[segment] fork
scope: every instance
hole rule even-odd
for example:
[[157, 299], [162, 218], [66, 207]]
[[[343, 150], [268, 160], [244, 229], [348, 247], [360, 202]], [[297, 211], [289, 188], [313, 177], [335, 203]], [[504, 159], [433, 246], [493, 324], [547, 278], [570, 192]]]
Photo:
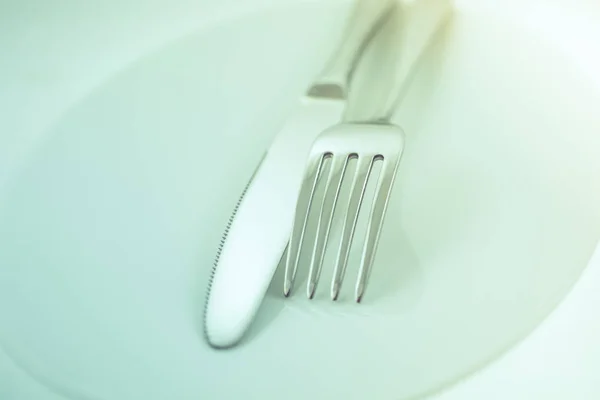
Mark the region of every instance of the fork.
[[[439, 0], [422, 0], [410, 3], [411, 7], [397, 8], [378, 36], [386, 35], [375, 41], [385, 52], [392, 59], [384, 59], [383, 66], [395, 71], [392, 76], [388, 76], [386, 92], [366, 114], [361, 110], [366, 104], [349, 99], [342, 123], [323, 131], [314, 142], [308, 156], [304, 177], [297, 199], [294, 219], [289, 239], [287, 256], [285, 264], [284, 296], [290, 296], [298, 268], [301, 253], [307, 234], [307, 225], [316, 203], [317, 225], [313, 243], [307, 287], [307, 295], [310, 300], [314, 297], [319, 280], [328, 243], [334, 214], [340, 202], [340, 192], [344, 182], [351, 179], [350, 194], [344, 209], [340, 243], [335, 261], [330, 295], [332, 300], [337, 300], [341, 289], [360, 212], [364, 202], [367, 185], [371, 180], [377, 179], [371, 207], [366, 226], [366, 234], [361, 256], [354, 297], [358, 304], [362, 301], [373, 264], [388, 205], [404, 146], [404, 131], [391, 122], [391, 118], [408, 80], [425, 47], [429, 45], [447, 15], [447, 2]], [[316, 199], [316, 190], [321, 179], [326, 179], [323, 198]], [[381, 169], [378, 177], [371, 177], [375, 162], [381, 162]], [[356, 160], [355, 172], [349, 172], [348, 165], [351, 160]], [[325, 163], [329, 163], [328, 174], [324, 169]]]
[[[301, 251], [307, 235], [307, 225], [312, 212], [318, 213], [316, 232], [311, 256], [307, 288], [307, 295], [310, 300], [314, 297], [321, 272], [325, 253], [329, 239], [334, 213], [338, 204], [342, 185], [346, 179], [351, 179], [350, 194], [345, 209], [340, 244], [337, 254], [331, 288], [331, 299], [337, 300], [341, 289], [358, 220], [368, 183], [372, 179], [377, 179], [372, 205], [367, 223], [367, 230], [363, 248], [355, 291], [355, 300], [361, 303], [374, 259], [387, 207], [404, 145], [404, 131], [389, 121], [390, 110], [384, 109], [358, 120], [352, 119], [349, 113], [345, 113], [341, 123], [326, 130], [319, 135], [313, 144], [309, 154], [303, 182], [297, 199], [296, 208], [289, 244], [286, 262], [284, 286], [284, 296], [289, 296], [291, 292], [299, 264]], [[318, 201], [315, 196], [320, 179], [326, 179], [323, 197], [312, 211]], [[372, 176], [375, 162], [381, 162], [381, 169], [378, 178]], [[352, 160], [356, 160], [356, 167], [352, 174], [347, 166]], [[323, 170], [326, 163], [330, 163], [328, 174]]]
[[[331, 291], [332, 300], [337, 300], [345, 272], [361, 206], [363, 202], [367, 185], [372, 174], [375, 162], [382, 161], [381, 168], [367, 225], [367, 234], [365, 239], [355, 293], [355, 299], [358, 303], [362, 300], [380, 236], [387, 207], [404, 145], [404, 134], [401, 128], [390, 123], [375, 123], [371, 120], [362, 122], [343, 123], [327, 130], [320, 135], [312, 147], [304, 181], [299, 195], [286, 263], [286, 272], [284, 294], [289, 297], [297, 269], [310, 211], [315, 199], [315, 190], [326, 160], [331, 162], [325, 186], [325, 192], [320, 205], [316, 237], [311, 258], [307, 294], [312, 300], [319, 279], [334, 213], [344, 179], [352, 179], [349, 199], [346, 208], [339, 249], [336, 259]], [[357, 163], [356, 170], [351, 176], [347, 173], [349, 161], [354, 159]]]

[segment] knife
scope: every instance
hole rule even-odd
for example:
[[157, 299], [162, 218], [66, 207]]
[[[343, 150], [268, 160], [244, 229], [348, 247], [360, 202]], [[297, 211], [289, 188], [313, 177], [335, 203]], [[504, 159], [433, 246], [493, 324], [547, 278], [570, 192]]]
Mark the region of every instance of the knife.
[[[302, 99], [297, 112], [276, 137], [235, 208], [222, 241], [209, 286], [205, 307], [204, 332], [208, 343], [215, 348], [230, 348], [240, 341], [251, 323], [262, 301], [287, 245], [292, 224], [297, 196], [303, 177], [306, 157], [314, 140], [325, 129], [340, 121], [343, 113], [347, 119], [360, 118], [372, 112], [374, 105], [381, 106], [381, 101], [399, 104], [425, 51], [451, 15], [451, 0], [395, 0], [387, 1], [359, 0], [349, 31], [338, 52], [321, 76]], [[386, 75], [382, 81], [391, 82], [392, 88], [384, 88], [385, 96], [369, 96], [363, 85], [349, 94], [347, 83], [366, 44], [385, 22], [384, 17], [394, 14], [392, 35], [383, 39], [393, 41], [382, 47], [386, 54], [377, 56], [377, 61], [393, 66], [392, 71], [378, 70], [378, 74]]]
[[368, 43], [383, 23], [395, 4], [395, 0], [358, 0], [341, 43], [319, 77], [301, 99], [298, 109], [275, 138], [237, 203], [222, 238], [208, 286], [204, 317], [204, 335], [210, 346], [217, 348], [229, 348], [239, 342], [251, 323], [262, 301], [287, 244], [297, 193], [302, 177], [306, 154], [312, 142], [320, 132], [339, 121], [345, 106], [349, 81], [358, 61]]

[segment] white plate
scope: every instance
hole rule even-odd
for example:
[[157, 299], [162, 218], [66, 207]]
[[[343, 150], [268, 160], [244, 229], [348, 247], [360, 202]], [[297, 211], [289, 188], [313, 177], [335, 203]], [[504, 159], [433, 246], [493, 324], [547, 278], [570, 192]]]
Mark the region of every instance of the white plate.
[[67, 395], [105, 399], [265, 398], [275, 394], [293, 398], [405, 398], [434, 393], [487, 363], [527, 335], [560, 302], [584, 268], [600, 234], [600, 183], [599, 138], [598, 87], [542, 24], [528, 25], [515, 15], [492, 15], [481, 9], [462, 9], [430, 56], [395, 119], [407, 131], [407, 145], [365, 305], [357, 306], [296, 297], [285, 302], [276, 283], [265, 302], [256, 325], [243, 345], [226, 353], [210, 350], [202, 340], [200, 322], [206, 281], [225, 222], [249, 173], [335, 40], [314, 46], [342, 7], [325, 9], [306, 3], [230, 21], [171, 43], [110, 78], [62, 116], [44, 135], [47, 139], [5, 190], [0, 208], [0, 343], [18, 363], [51, 387]]

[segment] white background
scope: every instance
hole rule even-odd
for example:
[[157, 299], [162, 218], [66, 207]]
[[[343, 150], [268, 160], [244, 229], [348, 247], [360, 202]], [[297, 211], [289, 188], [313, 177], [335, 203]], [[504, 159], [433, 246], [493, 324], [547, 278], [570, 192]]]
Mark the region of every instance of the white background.
[[[41, 137], [43, 129], [93, 87], [133, 60], [171, 40], [194, 30], [210, 19], [218, 19], [222, 14], [239, 13], [263, 3], [281, 3], [281, 0], [171, 0], [93, 2], [24, 0], [0, 6], [0, 188], [20, 161]], [[439, 400], [468, 399], [600, 399], [600, 321], [597, 310], [600, 299], [600, 257], [596, 257], [568, 297], [536, 331], [502, 358], [440, 396]], [[600, 21], [600, 4], [594, 1], [573, 0], [561, 2], [552, 0], [554, 12], [543, 17], [554, 20], [555, 35], [566, 50], [575, 52], [584, 69], [600, 71], [597, 57], [600, 40], [600, 28], [594, 27], [594, 21]], [[51, 393], [26, 375], [5, 356], [0, 356], [0, 398], [8, 400], [19, 399], [59, 399], [57, 395]], [[514, 6], [535, 24], [537, 1], [501, 1], [497, 12], [505, 12]], [[24, 112], [37, 117], [23, 123]], [[60, 98], [62, 102], [52, 102], [53, 98]]]

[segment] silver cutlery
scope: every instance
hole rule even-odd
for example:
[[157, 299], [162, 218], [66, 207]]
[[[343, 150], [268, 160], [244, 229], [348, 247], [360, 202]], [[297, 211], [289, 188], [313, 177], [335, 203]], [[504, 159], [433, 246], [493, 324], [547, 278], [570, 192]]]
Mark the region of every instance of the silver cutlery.
[[359, 0], [348, 24], [342, 42], [322, 73], [301, 100], [300, 107], [277, 136], [241, 196], [231, 216], [220, 245], [209, 282], [204, 317], [204, 333], [209, 345], [218, 348], [231, 347], [241, 340], [254, 318], [284, 252], [292, 222], [295, 199], [302, 175], [302, 164], [311, 142], [316, 134], [340, 119], [346, 100], [348, 83], [360, 57], [373, 34], [379, 29], [395, 4], [395, 0]]

